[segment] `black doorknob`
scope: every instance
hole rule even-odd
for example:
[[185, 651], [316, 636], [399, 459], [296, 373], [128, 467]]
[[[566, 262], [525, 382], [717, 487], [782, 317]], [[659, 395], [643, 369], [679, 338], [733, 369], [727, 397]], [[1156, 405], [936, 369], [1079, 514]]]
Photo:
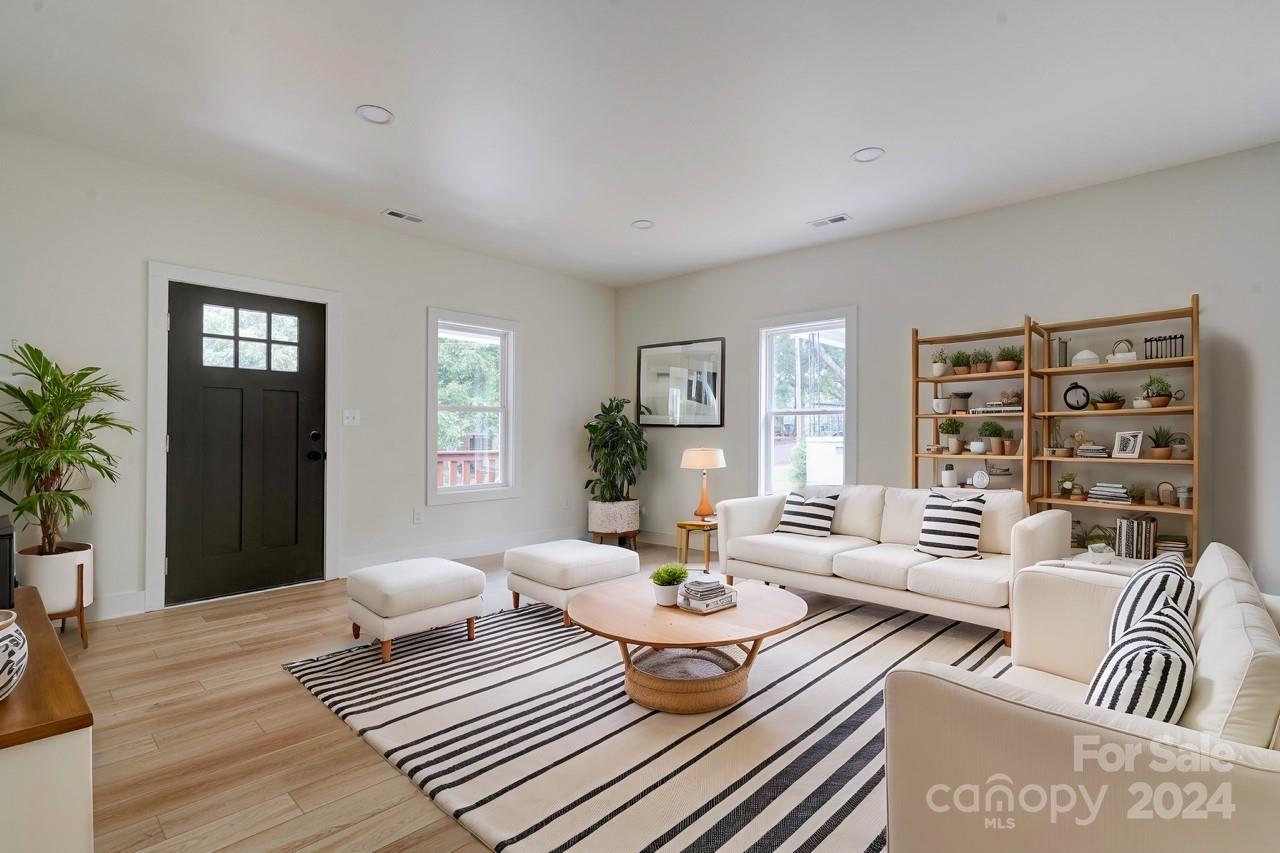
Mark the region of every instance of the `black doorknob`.
[[313, 430], [309, 432], [309, 437], [312, 442], [317, 442], [321, 440], [322, 436], [321, 431]]
[[318, 461], [325, 458], [326, 454], [317, 450], [312, 450], [307, 452], [306, 456], [307, 460]]

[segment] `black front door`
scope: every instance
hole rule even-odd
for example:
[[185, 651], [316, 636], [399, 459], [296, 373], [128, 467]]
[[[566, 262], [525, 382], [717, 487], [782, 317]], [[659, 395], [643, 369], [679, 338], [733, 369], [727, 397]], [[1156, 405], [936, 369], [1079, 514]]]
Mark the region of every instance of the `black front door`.
[[170, 321], [168, 407], [166, 604], [174, 604], [323, 578], [325, 307], [318, 304], [173, 282], [169, 289]]

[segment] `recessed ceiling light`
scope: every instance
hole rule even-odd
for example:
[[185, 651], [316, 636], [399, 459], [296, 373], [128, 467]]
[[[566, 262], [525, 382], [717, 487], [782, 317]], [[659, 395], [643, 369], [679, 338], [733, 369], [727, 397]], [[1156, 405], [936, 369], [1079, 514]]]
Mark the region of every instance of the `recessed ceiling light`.
[[363, 119], [371, 123], [382, 125], [390, 124], [394, 118], [394, 114], [389, 110], [381, 106], [369, 104], [359, 105], [354, 112]]
[[885, 152], [883, 148], [873, 146], [859, 149], [851, 155], [853, 160], [860, 163], [869, 163], [878, 160]]
[[638, 219], [631, 223], [632, 227], [642, 230], [652, 229], [655, 225], [654, 221], [646, 219]]

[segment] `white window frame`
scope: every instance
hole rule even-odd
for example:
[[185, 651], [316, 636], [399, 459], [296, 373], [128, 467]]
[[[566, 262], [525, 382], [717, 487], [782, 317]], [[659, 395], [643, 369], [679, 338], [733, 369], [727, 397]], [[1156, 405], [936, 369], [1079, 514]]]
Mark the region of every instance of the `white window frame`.
[[845, 359], [844, 454], [843, 484], [812, 484], [837, 486], [857, 482], [856, 398], [857, 394], [857, 306], [845, 306], [819, 311], [765, 318], [758, 322], [759, 341], [756, 351], [757, 360], [758, 414], [755, 439], [757, 476], [757, 494], [771, 494], [772, 445], [765, 440], [771, 437], [771, 418], [780, 415], [837, 414], [840, 409], [809, 410], [773, 409], [774, 376], [772, 370], [772, 341], [777, 334], [842, 323], [845, 329], [846, 351]]
[[[484, 316], [431, 307], [428, 311], [426, 456], [427, 505], [439, 505], [477, 501], [512, 499], [520, 496], [520, 462], [519, 395], [521, 383], [518, 373], [520, 339], [520, 323], [511, 320]], [[497, 411], [503, 414], [499, 440], [502, 483], [437, 488], [436, 480], [437, 456], [438, 374], [438, 334], [441, 324], [473, 327], [477, 330], [501, 334], [503, 341], [503, 354], [500, 379], [501, 401], [499, 406], [491, 409], [462, 407], [469, 411]]]

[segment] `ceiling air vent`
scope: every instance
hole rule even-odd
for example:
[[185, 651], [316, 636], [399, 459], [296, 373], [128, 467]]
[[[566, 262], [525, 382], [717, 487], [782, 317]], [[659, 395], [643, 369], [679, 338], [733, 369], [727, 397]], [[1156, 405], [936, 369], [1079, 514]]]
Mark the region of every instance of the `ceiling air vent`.
[[382, 212], [386, 216], [414, 223], [420, 223], [424, 220], [417, 215], [393, 209], [387, 209]]
[[808, 222], [811, 227], [819, 228], [842, 223], [849, 221], [849, 216], [843, 212], [833, 215]]

